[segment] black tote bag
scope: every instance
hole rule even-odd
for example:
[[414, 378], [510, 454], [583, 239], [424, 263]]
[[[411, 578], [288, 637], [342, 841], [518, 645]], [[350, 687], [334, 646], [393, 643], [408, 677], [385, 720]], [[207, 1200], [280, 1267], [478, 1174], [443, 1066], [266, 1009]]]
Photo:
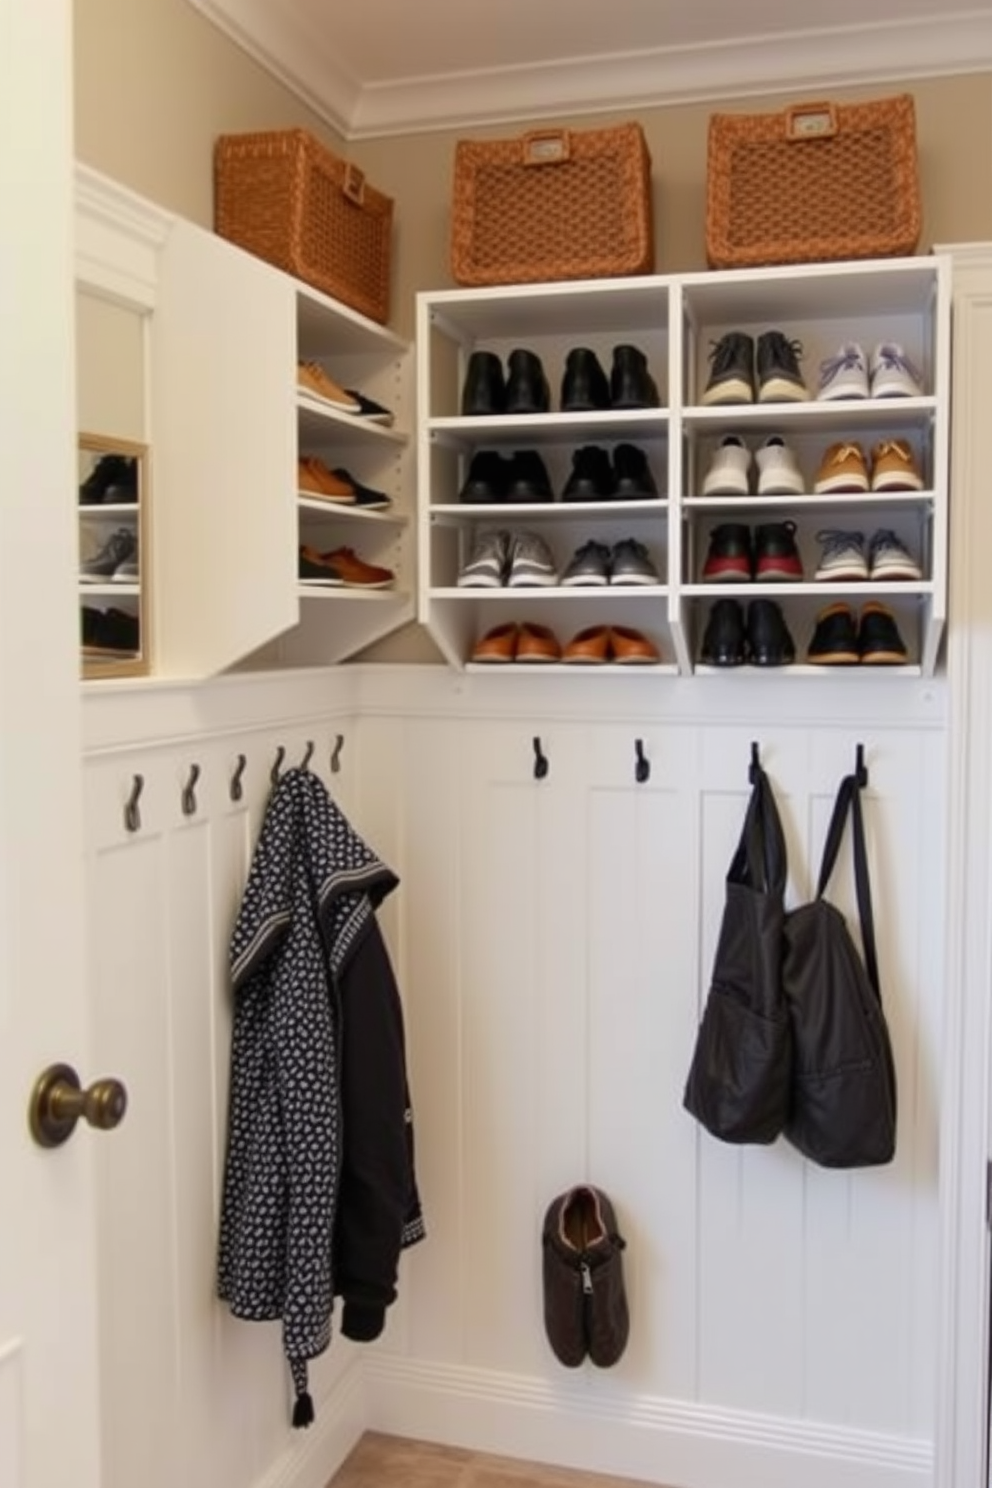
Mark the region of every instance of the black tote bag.
[[682, 1100], [685, 1108], [714, 1136], [726, 1142], [765, 1144], [773, 1142], [782, 1130], [789, 1108], [791, 1072], [791, 1026], [781, 986], [782, 937], [787, 870], [785, 841], [771, 783], [757, 764], [752, 769], [753, 786], [741, 837], [726, 879], [726, 898], [709, 991]]
[[[859, 779], [853, 774], [842, 781], [828, 829], [815, 901], [791, 911], [785, 918], [782, 977], [793, 1030], [794, 1070], [791, 1110], [785, 1128], [786, 1138], [810, 1159], [827, 1168], [852, 1168], [884, 1164], [894, 1157], [896, 1138], [896, 1077], [890, 1041], [881, 1001]], [[852, 819], [855, 881], [864, 958], [860, 956], [842, 914], [823, 897], [839, 852], [848, 815]]]

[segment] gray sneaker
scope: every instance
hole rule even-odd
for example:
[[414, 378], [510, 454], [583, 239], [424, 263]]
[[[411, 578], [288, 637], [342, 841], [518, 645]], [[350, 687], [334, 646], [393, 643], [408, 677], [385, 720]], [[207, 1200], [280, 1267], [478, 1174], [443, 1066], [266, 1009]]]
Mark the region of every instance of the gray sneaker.
[[476, 535], [468, 560], [462, 568], [457, 579], [457, 586], [462, 587], [495, 588], [504, 585], [508, 560], [510, 537], [509, 532], [489, 530]]
[[577, 549], [562, 575], [561, 582], [562, 586], [606, 586], [609, 582], [609, 576], [611, 556], [610, 549], [602, 543], [595, 540], [590, 540]]
[[510, 537], [508, 587], [552, 587], [558, 585], [558, 572], [551, 552], [545, 540], [535, 533], [523, 532]]
[[113, 579], [120, 567], [125, 563], [137, 559], [137, 540], [134, 530], [126, 527], [122, 527], [113, 532], [97, 553], [91, 558], [80, 564], [79, 578], [83, 581], [97, 583]]
[[660, 585], [662, 580], [644, 545], [633, 538], [618, 541], [613, 547], [610, 568], [610, 583], [616, 585]]

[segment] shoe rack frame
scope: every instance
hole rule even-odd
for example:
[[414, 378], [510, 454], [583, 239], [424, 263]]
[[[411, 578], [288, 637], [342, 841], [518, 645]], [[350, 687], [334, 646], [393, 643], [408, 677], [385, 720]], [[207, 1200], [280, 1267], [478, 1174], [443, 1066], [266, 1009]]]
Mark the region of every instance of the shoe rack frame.
[[[717, 597], [780, 600], [800, 659], [779, 674], [828, 676], [832, 669], [803, 662], [818, 609], [841, 597], [855, 608], [870, 598], [890, 604], [910, 654], [906, 665], [885, 668], [886, 675], [931, 676], [937, 667], [946, 614], [951, 270], [949, 255], [911, 258], [422, 293], [417, 298], [416, 359], [417, 409], [418, 614], [452, 667], [476, 671], [469, 658], [474, 639], [504, 619], [534, 619], [552, 626], [563, 642], [584, 625], [618, 623], [642, 629], [661, 646], [663, 662], [650, 671], [685, 676], [727, 671], [699, 664], [698, 652], [709, 604]], [[701, 583], [699, 577], [709, 528], [722, 520], [753, 522], [796, 519], [806, 574], [815, 570], [815, 532], [824, 527], [896, 530], [921, 561], [925, 577], [918, 582]], [[635, 535], [662, 561], [663, 584], [646, 588], [466, 591], [455, 582], [477, 525], [540, 531], [563, 567], [574, 547], [592, 535], [608, 542]], [[546, 459], [556, 494], [564, 483], [571, 451], [583, 444], [625, 441], [644, 446], [663, 497], [658, 501], [466, 506], [457, 497], [474, 450], [537, 448]], [[812, 399], [796, 404], [701, 405], [710, 345], [731, 329], [755, 337], [772, 328], [803, 344], [802, 369]], [[573, 346], [590, 345], [608, 373], [612, 345], [630, 341], [645, 349], [664, 407], [567, 415], [556, 411], [565, 356]], [[464, 419], [458, 411], [468, 357], [474, 349], [491, 349], [504, 359], [518, 345], [538, 352], [552, 389], [551, 413]], [[870, 444], [897, 435], [911, 439], [926, 478], [924, 492], [813, 495], [815, 468], [828, 444], [844, 438]], [[797, 450], [809, 490], [803, 496], [699, 496], [705, 465], [721, 436], [739, 432], [753, 451], [769, 434], [779, 434]], [[815, 401], [819, 363], [846, 341], [859, 341], [868, 355], [878, 341], [899, 341], [924, 373], [923, 398]], [[512, 668], [529, 674], [588, 669], [563, 665]]]

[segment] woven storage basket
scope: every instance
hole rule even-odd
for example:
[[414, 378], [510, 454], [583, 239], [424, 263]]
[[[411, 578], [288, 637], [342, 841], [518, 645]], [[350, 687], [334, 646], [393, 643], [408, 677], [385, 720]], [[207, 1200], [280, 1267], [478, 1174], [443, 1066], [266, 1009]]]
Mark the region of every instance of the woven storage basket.
[[461, 285], [478, 286], [632, 275], [652, 272], [654, 261], [650, 158], [641, 128], [636, 123], [589, 131], [539, 130], [514, 139], [458, 142], [455, 150], [451, 237], [451, 264], [454, 280]]
[[706, 244], [710, 267], [727, 268], [912, 254], [918, 243], [921, 227], [914, 102], [909, 94], [857, 104], [810, 103], [765, 115], [712, 115], [709, 122], [707, 177]]
[[393, 200], [372, 188], [358, 169], [341, 159], [306, 131], [293, 130], [221, 136], [215, 145], [215, 229], [218, 234], [378, 322], [385, 323], [389, 314], [390, 261]]

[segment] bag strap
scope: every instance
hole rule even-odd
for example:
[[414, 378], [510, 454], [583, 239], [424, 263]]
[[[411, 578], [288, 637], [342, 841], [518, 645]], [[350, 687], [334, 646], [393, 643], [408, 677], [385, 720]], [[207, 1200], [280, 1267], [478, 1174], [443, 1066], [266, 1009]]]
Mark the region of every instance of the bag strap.
[[761, 766], [755, 766], [752, 789], [739, 842], [727, 876], [731, 881], [747, 885], [759, 892], [784, 892], [787, 870], [785, 839], [770, 780]]
[[861, 799], [861, 788], [857, 775], [852, 774], [842, 779], [827, 833], [816, 896], [817, 900], [823, 897], [838, 855], [849, 810], [852, 817], [853, 829], [853, 853], [856, 890], [865, 967], [869, 981], [877, 998], [881, 1002], [873, 913]]

